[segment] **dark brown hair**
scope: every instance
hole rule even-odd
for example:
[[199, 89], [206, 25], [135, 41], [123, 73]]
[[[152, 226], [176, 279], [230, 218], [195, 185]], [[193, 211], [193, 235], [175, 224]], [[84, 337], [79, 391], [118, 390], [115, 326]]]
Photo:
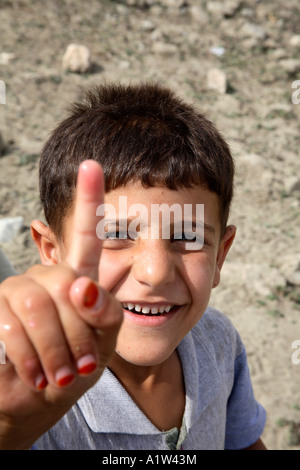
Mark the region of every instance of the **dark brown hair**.
[[44, 147], [40, 162], [40, 194], [47, 222], [57, 236], [61, 236], [63, 220], [72, 206], [78, 166], [84, 159], [93, 159], [99, 162], [104, 170], [106, 192], [139, 179], [144, 187], [161, 186], [173, 189], [203, 185], [218, 195], [220, 206], [220, 219], [222, 231], [226, 227], [233, 191], [234, 164], [228, 145], [213, 124], [190, 105], [184, 102], [168, 89], [158, 84], [147, 83], [138, 85], [123, 85], [119, 84], [101, 85], [87, 92], [83, 100], [75, 103], [70, 107], [68, 115], [53, 132]]

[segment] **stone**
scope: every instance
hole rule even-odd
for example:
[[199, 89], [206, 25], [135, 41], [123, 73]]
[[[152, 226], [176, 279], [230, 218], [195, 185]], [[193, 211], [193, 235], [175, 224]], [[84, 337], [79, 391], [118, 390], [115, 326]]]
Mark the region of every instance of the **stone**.
[[142, 21], [141, 26], [143, 30], [147, 32], [151, 32], [154, 31], [155, 27], [155, 25], [151, 20], [147, 19], [146, 19]]
[[1, 219], [0, 220], [0, 242], [8, 242], [12, 240], [18, 233], [21, 228], [22, 228], [24, 224], [24, 220], [23, 217], [19, 216], [20, 217], [9, 217]]
[[216, 1], [209, 1], [208, 3], [207, 1], [206, 7], [207, 11], [215, 17], [220, 19], [221, 18], [223, 17], [223, 7], [222, 2]]
[[210, 46], [210, 51], [212, 54], [217, 56], [218, 57], [222, 57], [225, 53], [225, 48], [221, 46], [212, 46], [211, 48]]
[[206, 25], [209, 20], [207, 13], [198, 5], [191, 5], [189, 8], [189, 12], [192, 19], [194, 21], [201, 25]]
[[223, 15], [226, 17], [233, 17], [239, 8], [241, 3], [239, 0], [227, 0], [223, 2]]
[[280, 269], [285, 278], [287, 283], [294, 286], [300, 287], [300, 254], [295, 252], [292, 256], [292, 254], [282, 256], [279, 261], [280, 261]]
[[298, 73], [300, 70], [300, 60], [298, 59], [285, 59], [287, 60], [282, 60], [281, 59], [280, 64], [287, 73], [292, 74]]
[[298, 192], [300, 191], [300, 179], [298, 176], [294, 175], [293, 175], [286, 178], [285, 177], [284, 183], [284, 187], [285, 193], [289, 196], [291, 196], [293, 193]]
[[244, 37], [248, 37], [256, 39], [261, 41], [267, 38], [267, 34], [265, 29], [261, 26], [247, 21], [242, 25], [241, 29], [241, 33], [242, 33]]
[[11, 61], [15, 59], [15, 54], [7, 52], [4, 52], [0, 53], [0, 65], [8, 65]]
[[290, 38], [289, 43], [292, 47], [299, 48], [300, 46], [300, 34], [296, 34], [294, 35]]
[[158, 41], [154, 43], [152, 47], [153, 52], [164, 56], [171, 56], [177, 53], [178, 48], [177, 47], [177, 46], [171, 43], [167, 43], [160, 41]]
[[64, 70], [76, 73], [86, 73], [89, 69], [91, 67], [90, 52], [86, 46], [72, 43], [74, 44], [69, 44], [65, 52], [63, 57], [62, 64]]
[[227, 78], [225, 73], [221, 70], [217, 68], [213, 68], [208, 71], [207, 76], [207, 87], [210, 89], [217, 90], [220, 94], [225, 94], [227, 90]]
[[217, 18], [228, 17], [226, 18], [232, 17], [234, 16], [240, 6], [240, 1], [238, 0], [226, 0], [221, 2], [219, 1], [211, 1], [207, 2], [206, 9], [207, 7], [207, 11]]

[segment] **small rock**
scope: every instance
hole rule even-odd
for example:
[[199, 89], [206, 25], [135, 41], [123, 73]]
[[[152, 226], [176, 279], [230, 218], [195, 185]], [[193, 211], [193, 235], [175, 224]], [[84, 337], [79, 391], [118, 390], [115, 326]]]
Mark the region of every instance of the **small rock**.
[[290, 74], [294, 74], [300, 71], [300, 60], [298, 59], [285, 59], [287, 60], [282, 60], [281, 59], [280, 64], [286, 72]]
[[179, 9], [182, 5], [183, 4], [182, 0], [164, 0], [160, 2], [164, 7], [173, 8]]
[[250, 8], [244, 7], [246, 8], [242, 8], [241, 12], [240, 10], [240, 15], [243, 17], [247, 18], [251, 18], [255, 16], [255, 11], [251, 8]]
[[294, 272], [289, 274], [287, 277], [287, 279], [288, 283], [293, 285], [294, 286], [300, 287], [300, 270]]
[[118, 65], [120, 70], [126, 70], [130, 68], [130, 62], [126, 60], [123, 60], [119, 61]]
[[83, 45], [73, 44], [69, 44], [64, 54], [62, 64], [64, 70], [76, 73], [86, 73], [89, 69], [91, 65], [90, 56], [90, 52], [88, 48]]
[[210, 52], [218, 57], [222, 57], [225, 53], [225, 48], [221, 46], [214, 46], [210, 47]]
[[223, 7], [222, 2], [216, 1], [209, 1], [208, 3], [207, 1], [206, 7], [207, 11], [217, 18], [222, 18], [223, 16]]
[[154, 31], [155, 27], [155, 25], [151, 20], [147, 19], [146, 19], [142, 21], [141, 26], [143, 30], [147, 32], [151, 32]]
[[234, 16], [240, 6], [241, 1], [237, 0], [226, 0], [221, 2], [219, 1], [209, 1], [206, 6], [207, 10], [208, 11], [213, 15], [218, 18], [227, 17], [227, 18], [232, 17]]
[[270, 52], [270, 57], [274, 60], [278, 61], [279, 60], [286, 59], [286, 58], [288, 55], [288, 53], [286, 49], [282, 48], [276, 48], [275, 50], [271, 51]]
[[176, 54], [178, 49], [176, 45], [170, 43], [160, 42], [162, 41], [158, 41], [154, 43], [152, 47], [153, 52], [158, 54], [166, 56], [170, 56]]
[[0, 219], [0, 242], [8, 242], [14, 238], [22, 227], [23, 227], [24, 223], [24, 221], [23, 217], [19, 216], [20, 217], [11, 217]]
[[227, 0], [223, 2], [223, 13], [225, 17], [233, 17], [239, 8], [241, 3], [239, 0]]
[[267, 34], [265, 29], [261, 26], [250, 22], [245, 22], [241, 28], [241, 33], [242, 33], [244, 37], [250, 37], [261, 41], [267, 38]]
[[15, 58], [15, 54], [7, 52], [3, 52], [1, 53], [0, 54], [0, 65], [8, 65], [10, 61], [14, 60]]
[[286, 255], [281, 257], [279, 261], [280, 261], [280, 269], [281, 273], [285, 276], [286, 282], [295, 286], [300, 286], [300, 255], [299, 253], [295, 253], [292, 255]]
[[292, 47], [296, 47], [294, 48], [300, 47], [300, 34], [296, 34], [294, 35], [290, 38], [289, 43]]
[[284, 181], [284, 187], [285, 193], [289, 196], [296, 192], [300, 191], [300, 179], [298, 176], [294, 175], [293, 175], [289, 177], [287, 177]]
[[208, 70], [207, 77], [207, 88], [217, 90], [220, 94], [225, 94], [227, 90], [227, 79], [226, 75], [222, 70], [215, 68]]
[[200, 6], [196, 5], [191, 5], [189, 8], [189, 12], [192, 19], [199, 24], [203, 24], [203, 25], [208, 23], [209, 19], [207, 14]]

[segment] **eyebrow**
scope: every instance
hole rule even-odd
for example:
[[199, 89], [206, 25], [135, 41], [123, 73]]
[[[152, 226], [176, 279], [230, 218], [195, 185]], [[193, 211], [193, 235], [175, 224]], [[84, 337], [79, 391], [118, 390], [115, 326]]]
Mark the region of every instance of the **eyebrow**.
[[[127, 217], [129, 218], [115, 219], [103, 219], [106, 226], [113, 225], [117, 231], [120, 227], [125, 229], [126, 228], [131, 224], [130, 223], [136, 219], [136, 217]], [[137, 225], [138, 227], [139, 225], [140, 229], [145, 228], [149, 226], [144, 223], [140, 221], [139, 221]]]
[[210, 224], [208, 224], [204, 222], [204, 224], [200, 222], [201, 223], [194, 221], [196, 220], [192, 220], [191, 223], [192, 227], [191, 227], [194, 232], [198, 225], [198, 228], [200, 223], [201, 225], [201, 229], [204, 229], [204, 232], [209, 233], [214, 236], [215, 236], [216, 232], [216, 230], [214, 226]]
[[[215, 227], [209, 224], [204, 223], [204, 230], [209, 232], [213, 234], [217, 233], [216, 232]], [[192, 225], [194, 226], [194, 221]]]
[[[127, 217], [129, 218], [115, 219], [106, 219], [104, 218], [105, 223], [108, 224], [116, 224], [116, 227], [129, 225], [132, 221], [136, 219], [136, 217]], [[216, 232], [216, 230], [214, 226], [206, 223], [204, 223], [204, 230], [214, 235]], [[194, 220], [192, 220], [192, 229], [195, 229], [197, 226], [197, 222]], [[174, 227], [174, 223], [172, 221], [169, 226]], [[182, 219], [182, 224], [184, 221], [184, 219]]]

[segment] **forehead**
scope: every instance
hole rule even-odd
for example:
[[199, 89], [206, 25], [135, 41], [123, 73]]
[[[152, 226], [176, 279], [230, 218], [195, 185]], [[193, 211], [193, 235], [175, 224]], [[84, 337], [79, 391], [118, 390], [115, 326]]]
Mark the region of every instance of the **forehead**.
[[[220, 221], [219, 212], [219, 200], [217, 194], [209, 190], [202, 186], [197, 186], [190, 188], [182, 188], [174, 190], [164, 187], [144, 187], [138, 182], [119, 187], [108, 192], [105, 196], [105, 203], [113, 205], [118, 216], [121, 217], [125, 214], [120, 214], [120, 208], [125, 208], [129, 209], [133, 204], [142, 204], [149, 212], [152, 206], [166, 204], [170, 206], [175, 205], [179, 205], [183, 208], [188, 206], [192, 208], [192, 213], [196, 215], [196, 205], [204, 205], [204, 212], [205, 222], [211, 224], [217, 229]], [[126, 205], [119, 203], [125, 200]]]
[[218, 197], [216, 194], [202, 186], [195, 186], [191, 188], [180, 188], [175, 190], [160, 186], [150, 187], [143, 187], [140, 182], [133, 182], [124, 186], [117, 187], [116, 189], [111, 190], [105, 194], [105, 202], [116, 205], [117, 207], [120, 197], [124, 197], [133, 202], [146, 204], [164, 204], [162, 203], [172, 204], [176, 203], [181, 204], [207, 204], [214, 211], [218, 211]]

